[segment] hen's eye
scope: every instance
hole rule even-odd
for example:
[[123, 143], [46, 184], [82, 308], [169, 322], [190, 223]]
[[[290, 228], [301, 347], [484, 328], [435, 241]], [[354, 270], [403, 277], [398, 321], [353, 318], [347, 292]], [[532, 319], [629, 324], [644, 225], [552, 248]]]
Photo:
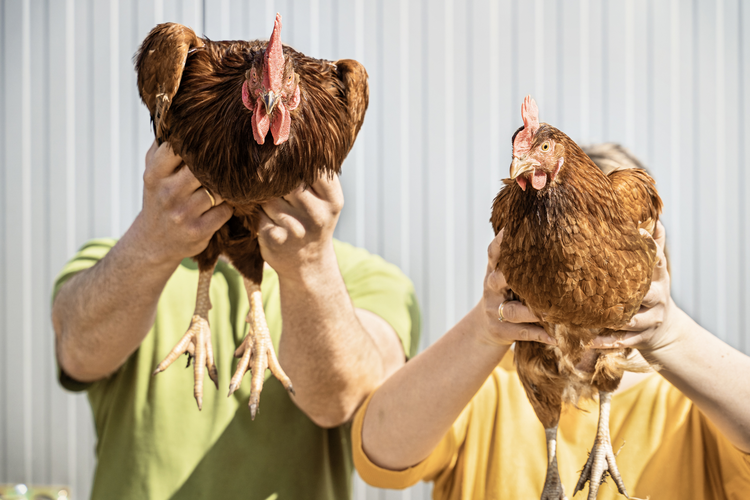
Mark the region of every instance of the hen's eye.
[[293, 80], [293, 73], [291, 76], [290, 74], [287, 80], [287, 84], [291, 84]]
[[550, 148], [550, 144], [547, 142], [545, 142], [541, 147], [542, 151], [548, 151]]

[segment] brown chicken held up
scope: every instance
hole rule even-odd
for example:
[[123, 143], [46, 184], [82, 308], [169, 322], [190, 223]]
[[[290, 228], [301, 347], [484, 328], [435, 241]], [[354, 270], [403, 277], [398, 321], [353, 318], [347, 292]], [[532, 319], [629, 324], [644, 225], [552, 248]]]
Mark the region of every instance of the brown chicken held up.
[[213, 237], [205, 251], [194, 257], [199, 266], [199, 281], [195, 312], [189, 329], [177, 345], [157, 367], [154, 373], [163, 372], [182, 352], [194, 357], [194, 393], [199, 409], [202, 405], [203, 376], [207, 366], [210, 378], [218, 385], [217, 371], [214, 365], [208, 320], [210, 279], [220, 254], [225, 254], [243, 276], [250, 304], [247, 320], [250, 325], [249, 333], [234, 354], [241, 358], [230, 384], [230, 395], [237, 389], [247, 369], [252, 369], [252, 384], [249, 405], [253, 419], [257, 413], [266, 367], [293, 393], [292, 384], [278, 363], [264, 315], [260, 288], [264, 264], [257, 238], [260, 204], [272, 198], [284, 196], [302, 183], [310, 186], [321, 175], [337, 175], [362, 125], [369, 98], [366, 70], [359, 62], [351, 60], [328, 61], [310, 58], [280, 43], [281, 16], [277, 14], [270, 41], [213, 41], [198, 37], [190, 28], [174, 23], [159, 24], [146, 37], [135, 57], [139, 93], [150, 112], [157, 142], [168, 142], [204, 187], [220, 196], [234, 208], [234, 215]]
[[539, 121], [537, 104], [527, 95], [522, 106], [523, 127], [513, 136], [513, 155], [509, 179], [494, 201], [491, 222], [496, 233], [504, 230], [498, 267], [515, 295], [539, 318], [539, 322], [559, 344], [554, 346], [531, 342], [516, 342], [515, 357], [518, 374], [534, 410], [545, 429], [548, 453], [547, 474], [541, 498], [547, 500], [566, 499], [559, 476], [555, 449], [558, 424], [563, 403], [576, 404], [579, 398], [599, 395], [600, 412], [597, 436], [573, 495], [590, 482], [588, 500], [594, 500], [607, 473], [613, 477], [621, 494], [628, 496], [618, 470], [609, 436], [609, 411], [611, 394], [618, 386], [625, 370], [644, 371], [648, 366], [629, 357], [631, 349], [598, 350], [588, 347], [596, 336], [616, 335], [637, 312], [649, 287], [656, 258], [655, 242], [641, 230], [653, 234], [662, 205], [652, 178], [642, 169], [616, 170], [605, 176], [577, 145], [560, 130]]

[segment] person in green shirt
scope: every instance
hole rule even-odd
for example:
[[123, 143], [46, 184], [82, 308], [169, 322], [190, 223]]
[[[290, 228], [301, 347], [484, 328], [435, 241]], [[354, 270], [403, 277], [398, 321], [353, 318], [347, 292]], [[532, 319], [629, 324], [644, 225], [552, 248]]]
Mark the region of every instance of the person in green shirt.
[[53, 318], [60, 383], [69, 390], [87, 391], [95, 422], [97, 463], [92, 491], [92, 499], [194, 499], [217, 498], [280, 499], [349, 499], [352, 467], [349, 421], [365, 397], [416, 352], [419, 338], [419, 312], [412, 284], [396, 267], [363, 250], [332, 239], [344, 198], [338, 178], [325, 179], [264, 204], [259, 239], [266, 266], [261, 289], [270, 332], [284, 370], [294, 383], [296, 396], [290, 396], [268, 370], [258, 416], [252, 421], [247, 406], [250, 390], [250, 376], [230, 398], [225, 395], [237, 362], [232, 356], [247, 332], [245, 317], [249, 309], [240, 274], [228, 263], [220, 260], [211, 282], [209, 319], [219, 380], [219, 392], [205, 385], [202, 411], [198, 411], [192, 395], [193, 371], [173, 367], [154, 377], [151, 372], [185, 332], [193, 312], [198, 274], [197, 266], [188, 257], [202, 252], [214, 232], [231, 217], [232, 209], [216, 195], [215, 205], [189, 170], [167, 144], [153, 145], [147, 154], [142, 211], [119, 241], [100, 239], [87, 243], [60, 273], [53, 290]]

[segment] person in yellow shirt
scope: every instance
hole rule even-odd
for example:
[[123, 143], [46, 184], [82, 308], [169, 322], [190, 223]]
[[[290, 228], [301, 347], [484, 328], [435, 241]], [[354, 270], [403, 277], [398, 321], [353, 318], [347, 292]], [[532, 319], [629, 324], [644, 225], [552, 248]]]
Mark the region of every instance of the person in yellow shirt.
[[[530, 405], [513, 366], [511, 346], [517, 340], [555, 343], [542, 328], [532, 324], [537, 319], [519, 302], [506, 302], [508, 290], [504, 277], [496, 270], [502, 233], [491, 242], [483, 296], [479, 303], [438, 341], [401, 368], [364, 402], [352, 425], [353, 460], [360, 475], [369, 484], [384, 488], [405, 488], [422, 480], [434, 482], [433, 499], [540, 498], [547, 468], [545, 434]], [[616, 460], [627, 490], [634, 497], [658, 499], [750, 499], [750, 359], [698, 325], [672, 301], [664, 248], [665, 230], [659, 223], [655, 236], [659, 247], [659, 261], [655, 269], [652, 285], [641, 309], [629, 326], [622, 344], [635, 348], [651, 363], [662, 367], [658, 373], [640, 374], [626, 373], [611, 403], [610, 431], [614, 448], [622, 446]], [[576, 483], [597, 428], [597, 407], [595, 401], [581, 401], [580, 408], [564, 408], [559, 425], [557, 451], [560, 476], [569, 493]], [[599, 499], [622, 498], [611, 482], [600, 487]], [[613, 347], [615, 338], [600, 338], [596, 347]], [[498, 321], [498, 307], [504, 302], [504, 321]]]

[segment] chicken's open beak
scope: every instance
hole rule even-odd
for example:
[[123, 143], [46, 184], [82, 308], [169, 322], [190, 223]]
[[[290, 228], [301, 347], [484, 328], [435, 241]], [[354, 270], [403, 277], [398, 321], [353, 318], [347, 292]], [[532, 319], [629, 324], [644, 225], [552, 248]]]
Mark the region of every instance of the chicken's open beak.
[[264, 104], [267, 115], [270, 115], [274, 109], [278, 101], [279, 96], [275, 95], [273, 91], [269, 91], [262, 95], [262, 100]]
[[513, 157], [512, 163], [510, 169], [510, 177], [513, 181], [519, 176], [525, 173], [533, 171], [535, 167], [539, 167], [541, 164], [536, 161], [531, 159], [523, 158]]

